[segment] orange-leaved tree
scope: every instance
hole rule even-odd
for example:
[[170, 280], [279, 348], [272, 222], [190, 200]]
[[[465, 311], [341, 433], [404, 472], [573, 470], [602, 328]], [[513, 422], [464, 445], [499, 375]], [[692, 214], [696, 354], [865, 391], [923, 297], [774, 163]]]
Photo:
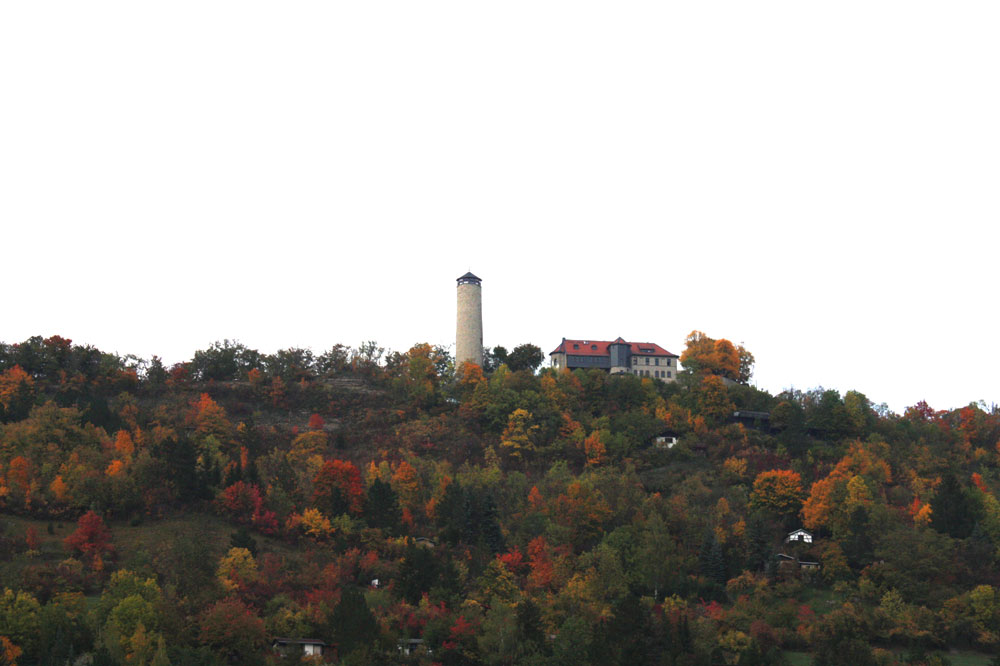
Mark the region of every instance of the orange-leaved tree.
[[771, 511], [781, 516], [788, 516], [796, 514], [800, 510], [805, 497], [800, 474], [789, 470], [771, 470], [760, 473], [755, 479], [750, 496], [750, 507]]
[[737, 347], [727, 339], [714, 339], [699, 331], [695, 330], [690, 333], [686, 340], [686, 347], [680, 358], [680, 362], [684, 367], [697, 373], [713, 374], [744, 383], [748, 382], [752, 373], [754, 361], [753, 355], [741, 345]]
[[405, 460], [398, 464], [392, 476], [391, 483], [392, 488], [397, 494], [403, 507], [413, 510], [418, 504], [420, 497], [420, 477], [416, 469]]
[[33, 395], [34, 379], [17, 364], [0, 374], [0, 422], [6, 420], [4, 416], [9, 416], [13, 419], [22, 417], [27, 415], [26, 410], [29, 406]]
[[[813, 529], [846, 524], [849, 510], [855, 507], [848, 505], [848, 500], [851, 499], [848, 486], [852, 479], [859, 476], [868, 481], [873, 488], [880, 488], [891, 481], [892, 477], [889, 465], [875, 453], [869, 445], [856, 442], [828, 475], [813, 484], [802, 508], [802, 515], [806, 527]], [[854, 505], [865, 500], [859, 495], [860, 481], [855, 481]]]
[[16, 666], [16, 660], [22, 653], [22, 649], [11, 641], [5, 636], [0, 636], [0, 659], [4, 659], [0, 663], [4, 664], [8, 664], [12, 666]]
[[115, 451], [123, 456], [127, 459], [131, 457], [135, 451], [135, 447], [133, 439], [128, 431], [124, 430], [119, 430], [116, 435], [114, 446]]
[[215, 401], [206, 393], [202, 393], [199, 400], [192, 404], [192, 410], [189, 414], [189, 419], [195, 427], [195, 434], [200, 437], [214, 436], [221, 443], [227, 443], [231, 438], [233, 430], [232, 425], [228, 419], [224, 408]]

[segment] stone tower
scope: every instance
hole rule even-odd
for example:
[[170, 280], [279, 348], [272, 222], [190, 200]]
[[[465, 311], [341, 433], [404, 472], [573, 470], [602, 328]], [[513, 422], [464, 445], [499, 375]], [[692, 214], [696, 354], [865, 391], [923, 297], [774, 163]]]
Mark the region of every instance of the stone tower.
[[469, 272], [457, 279], [457, 326], [455, 363], [457, 368], [464, 362], [471, 362], [483, 366], [483, 336], [481, 279]]

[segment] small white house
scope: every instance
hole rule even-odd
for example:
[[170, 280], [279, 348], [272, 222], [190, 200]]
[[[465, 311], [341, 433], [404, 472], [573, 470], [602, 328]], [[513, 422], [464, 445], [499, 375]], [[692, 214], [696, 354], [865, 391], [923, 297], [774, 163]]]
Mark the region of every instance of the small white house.
[[660, 448], [665, 448], [669, 449], [676, 445], [679, 439], [675, 436], [656, 436], [653, 441], [655, 447]]
[[[411, 639], [400, 639], [398, 642], [398, 649], [401, 654], [408, 656], [417, 652], [424, 644], [423, 639], [409, 638]], [[426, 651], [428, 655], [433, 654], [433, 651], [428, 648]]]
[[289, 654], [301, 648], [302, 654], [306, 656], [323, 655], [324, 651], [328, 644], [319, 639], [282, 638], [274, 638], [272, 646], [274, 650], [283, 654]]
[[813, 535], [809, 532], [800, 528], [788, 534], [785, 539], [785, 543], [797, 542], [801, 542], [810, 544], [813, 543]]

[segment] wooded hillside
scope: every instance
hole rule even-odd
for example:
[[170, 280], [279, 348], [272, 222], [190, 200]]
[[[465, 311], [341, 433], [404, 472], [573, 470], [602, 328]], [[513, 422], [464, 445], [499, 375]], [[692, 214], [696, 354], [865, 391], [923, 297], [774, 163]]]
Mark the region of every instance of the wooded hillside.
[[[944, 663], [936, 651], [1000, 649], [1000, 459], [1000, 411], [978, 404], [943, 412], [919, 402], [898, 416], [856, 391], [763, 392], [747, 384], [754, 359], [747, 350], [693, 332], [677, 383], [601, 372], [536, 370], [540, 356], [531, 345], [489, 354], [486, 366], [454, 366], [446, 351], [426, 344], [388, 355], [374, 343], [314, 352], [290, 348], [269, 356], [228, 340], [195, 353], [191, 361], [166, 368], [157, 358], [120, 357], [55, 336], [0, 347], [0, 663], [63, 665], [90, 654], [93, 664], [184, 665], [299, 663], [302, 655], [272, 651], [273, 638], [313, 638], [335, 646], [342, 664], [787, 664], [789, 651], [809, 653], [816, 664]], [[784, 540], [799, 527], [810, 532], [811, 542]]]

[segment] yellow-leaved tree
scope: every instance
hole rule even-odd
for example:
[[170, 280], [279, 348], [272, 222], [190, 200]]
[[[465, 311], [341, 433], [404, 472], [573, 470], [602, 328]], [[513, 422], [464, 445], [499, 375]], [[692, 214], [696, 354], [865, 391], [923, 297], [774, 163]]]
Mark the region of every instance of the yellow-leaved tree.
[[508, 422], [501, 439], [501, 450], [509, 459], [519, 461], [531, 454], [534, 450], [532, 435], [538, 430], [538, 426], [532, 423], [532, 414], [526, 410], [521, 408], [515, 410], [508, 416]]
[[248, 583], [256, 582], [258, 575], [256, 560], [247, 548], [232, 548], [221, 558], [217, 572], [217, 576], [223, 588], [228, 591], [233, 591]]

